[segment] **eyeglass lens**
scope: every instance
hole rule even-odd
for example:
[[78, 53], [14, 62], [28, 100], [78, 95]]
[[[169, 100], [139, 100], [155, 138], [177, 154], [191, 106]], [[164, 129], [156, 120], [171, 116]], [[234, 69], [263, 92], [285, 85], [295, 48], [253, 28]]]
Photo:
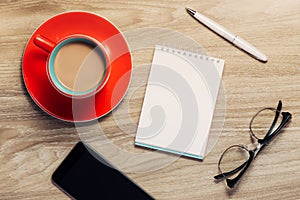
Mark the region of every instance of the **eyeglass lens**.
[[[276, 109], [269, 108], [265, 108], [257, 113], [252, 119], [250, 125], [250, 130], [254, 137], [258, 139], [263, 139], [266, 135], [270, 129], [274, 119], [276, 113]], [[274, 125], [274, 127], [271, 133], [279, 126], [282, 120], [282, 115], [280, 114], [278, 119]]]
[[234, 146], [228, 148], [223, 154], [219, 164], [219, 168], [221, 172], [224, 176], [229, 172], [233, 172], [233, 173], [230, 173], [230, 178], [235, 178], [238, 174], [239, 173], [235, 172], [232, 171], [242, 166], [244, 166], [247, 161], [249, 158], [249, 154], [248, 150], [243, 147], [238, 145], [234, 145]]

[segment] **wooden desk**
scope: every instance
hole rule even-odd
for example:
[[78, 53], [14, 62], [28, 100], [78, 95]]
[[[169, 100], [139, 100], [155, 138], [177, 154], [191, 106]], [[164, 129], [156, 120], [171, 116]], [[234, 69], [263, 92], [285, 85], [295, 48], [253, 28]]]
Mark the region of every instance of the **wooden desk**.
[[[1, 0], [0, 5], [0, 103], [0, 199], [68, 199], [65, 195], [51, 184], [50, 176], [79, 138], [73, 124], [60, 121], [51, 117], [38, 108], [30, 98], [23, 84], [21, 73], [21, 59], [25, 44], [34, 30], [45, 20], [59, 13], [74, 10], [91, 11], [106, 17], [123, 31], [147, 27], [165, 28], [178, 31], [195, 40], [211, 55], [226, 60], [223, 82], [226, 94], [226, 117], [223, 131], [215, 147], [203, 162], [186, 158], [182, 158], [162, 169], [147, 173], [130, 173], [126, 174], [157, 199], [300, 199], [300, 193], [300, 81], [300, 61], [299, 57], [300, 47], [300, 2], [293, 0], [274, 0], [252, 1], [248, 0], [204, 1], [197, 0], [189, 1], [154, 0], [146, 1], [81, 1], [77, 0], [53, 1], [15, 1]], [[280, 98], [283, 102], [284, 108], [293, 114], [293, 120], [283, 133], [257, 158], [235, 191], [227, 192], [224, 183], [215, 183], [212, 178], [217, 172], [217, 162], [222, 151], [231, 144], [249, 143], [248, 124], [251, 117], [259, 109], [266, 106], [275, 106]], [[196, 9], [250, 42], [267, 55], [270, 59], [265, 65], [250, 57], [213, 33], [190, 17], [184, 10], [186, 5]], [[133, 137], [122, 138], [122, 132], [114, 122], [112, 114], [98, 121], [106, 126], [105, 133], [119, 145], [133, 150]], [[131, 100], [138, 102], [130, 108], [130, 117], [137, 123], [145, 87]], [[132, 58], [143, 62], [143, 56], [134, 57]]]

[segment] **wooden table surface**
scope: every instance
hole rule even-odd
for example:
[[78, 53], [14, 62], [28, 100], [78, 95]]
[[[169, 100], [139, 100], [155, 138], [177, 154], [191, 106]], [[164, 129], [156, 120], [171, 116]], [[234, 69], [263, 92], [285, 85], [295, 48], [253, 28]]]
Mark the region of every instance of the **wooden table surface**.
[[[216, 145], [203, 162], [196, 160], [182, 157], [165, 167], [150, 172], [138, 173], [131, 172], [125, 173], [156, 199], [300, 199], [300, 58], [300, 0], [264, 0], [260, 1], [240, 0], [211, 0], [175, 1], [171, 0], [127, 1], [116, 0], [108, 1], [91, 1], [67, 0], [63, 1], [17, 0], [1, 0], [0, 5], [0, 162], [0, 199], [68, 199], [63, 193], [52, 185], [50, 178], [52, 173], [79, 139], [76, 126], [72, 123], [63, 122], [44, 113], [30, 98], [24, 86], [21, 71], [22, 54], [26, 43], [33, 31], [45, 20], [62, 12], [76, 10], [90, 11], [106, 17], [123, 32], [143, 28], [163, 28], [180, 32], [198, 42], [209, 55], [222, 58], [226, 61], [223, 77], [226, 111], [224, 127]], [[281, 135], [260, 154], [241, 181], [237, 189], [232, 191], [226, 189], [224, 182], [215, 183], [213, 177], [217, 172], [217, 163], [220, 155], [225, 148], [233, 144], [250, 143], [248, 125], [253, 114], [262, 107], [275, 106], [280, 98], [283, 102], [283, 109], [293, 114], [293, 120]], [[206, 15], [250, 42], [267, 55], [269, 59], [267, 63], [262, 63], [252, 58], [192, 19], [184, 9], [187, 5]], [[113, 113], [97, 121], [105, 128], [104, 134], [113, 141], [115, 145], [134, 152], [134, 136], [123, 133], [120, 127], [115, 123]], [[124, 118], [132, 117], [133, 124], [137, 124], [145, 89], [144, 85], [131, 99], [130, 112]], [[143, 53], [133, 52], [134, 70], [147, 60]], [[140, 70], [141, 74], [147, 78], [148, 70]], [[132, 85], [137, 84], [133, 80]], [[122, 125], [126, 128], [126, 123]]]

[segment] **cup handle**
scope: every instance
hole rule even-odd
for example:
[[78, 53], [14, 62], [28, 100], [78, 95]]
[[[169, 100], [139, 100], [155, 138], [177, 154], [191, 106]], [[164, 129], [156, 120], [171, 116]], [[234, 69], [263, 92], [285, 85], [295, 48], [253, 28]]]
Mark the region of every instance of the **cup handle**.
[[49, 53], [52, 51], [55, 46], [55, 43], [50, 40], [47, 38], [41, 35], [37, 35], [34, 39], [33, 41], [35, 45]]

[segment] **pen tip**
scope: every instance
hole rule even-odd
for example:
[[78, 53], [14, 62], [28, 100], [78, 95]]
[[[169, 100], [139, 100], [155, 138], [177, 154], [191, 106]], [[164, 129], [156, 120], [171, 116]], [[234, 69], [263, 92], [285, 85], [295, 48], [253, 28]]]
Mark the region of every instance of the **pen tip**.
[[196, 11], [190, 8], [186, 7], [185, 7], [187, 12], [191, 15], [194, 16], [196, 12]]

